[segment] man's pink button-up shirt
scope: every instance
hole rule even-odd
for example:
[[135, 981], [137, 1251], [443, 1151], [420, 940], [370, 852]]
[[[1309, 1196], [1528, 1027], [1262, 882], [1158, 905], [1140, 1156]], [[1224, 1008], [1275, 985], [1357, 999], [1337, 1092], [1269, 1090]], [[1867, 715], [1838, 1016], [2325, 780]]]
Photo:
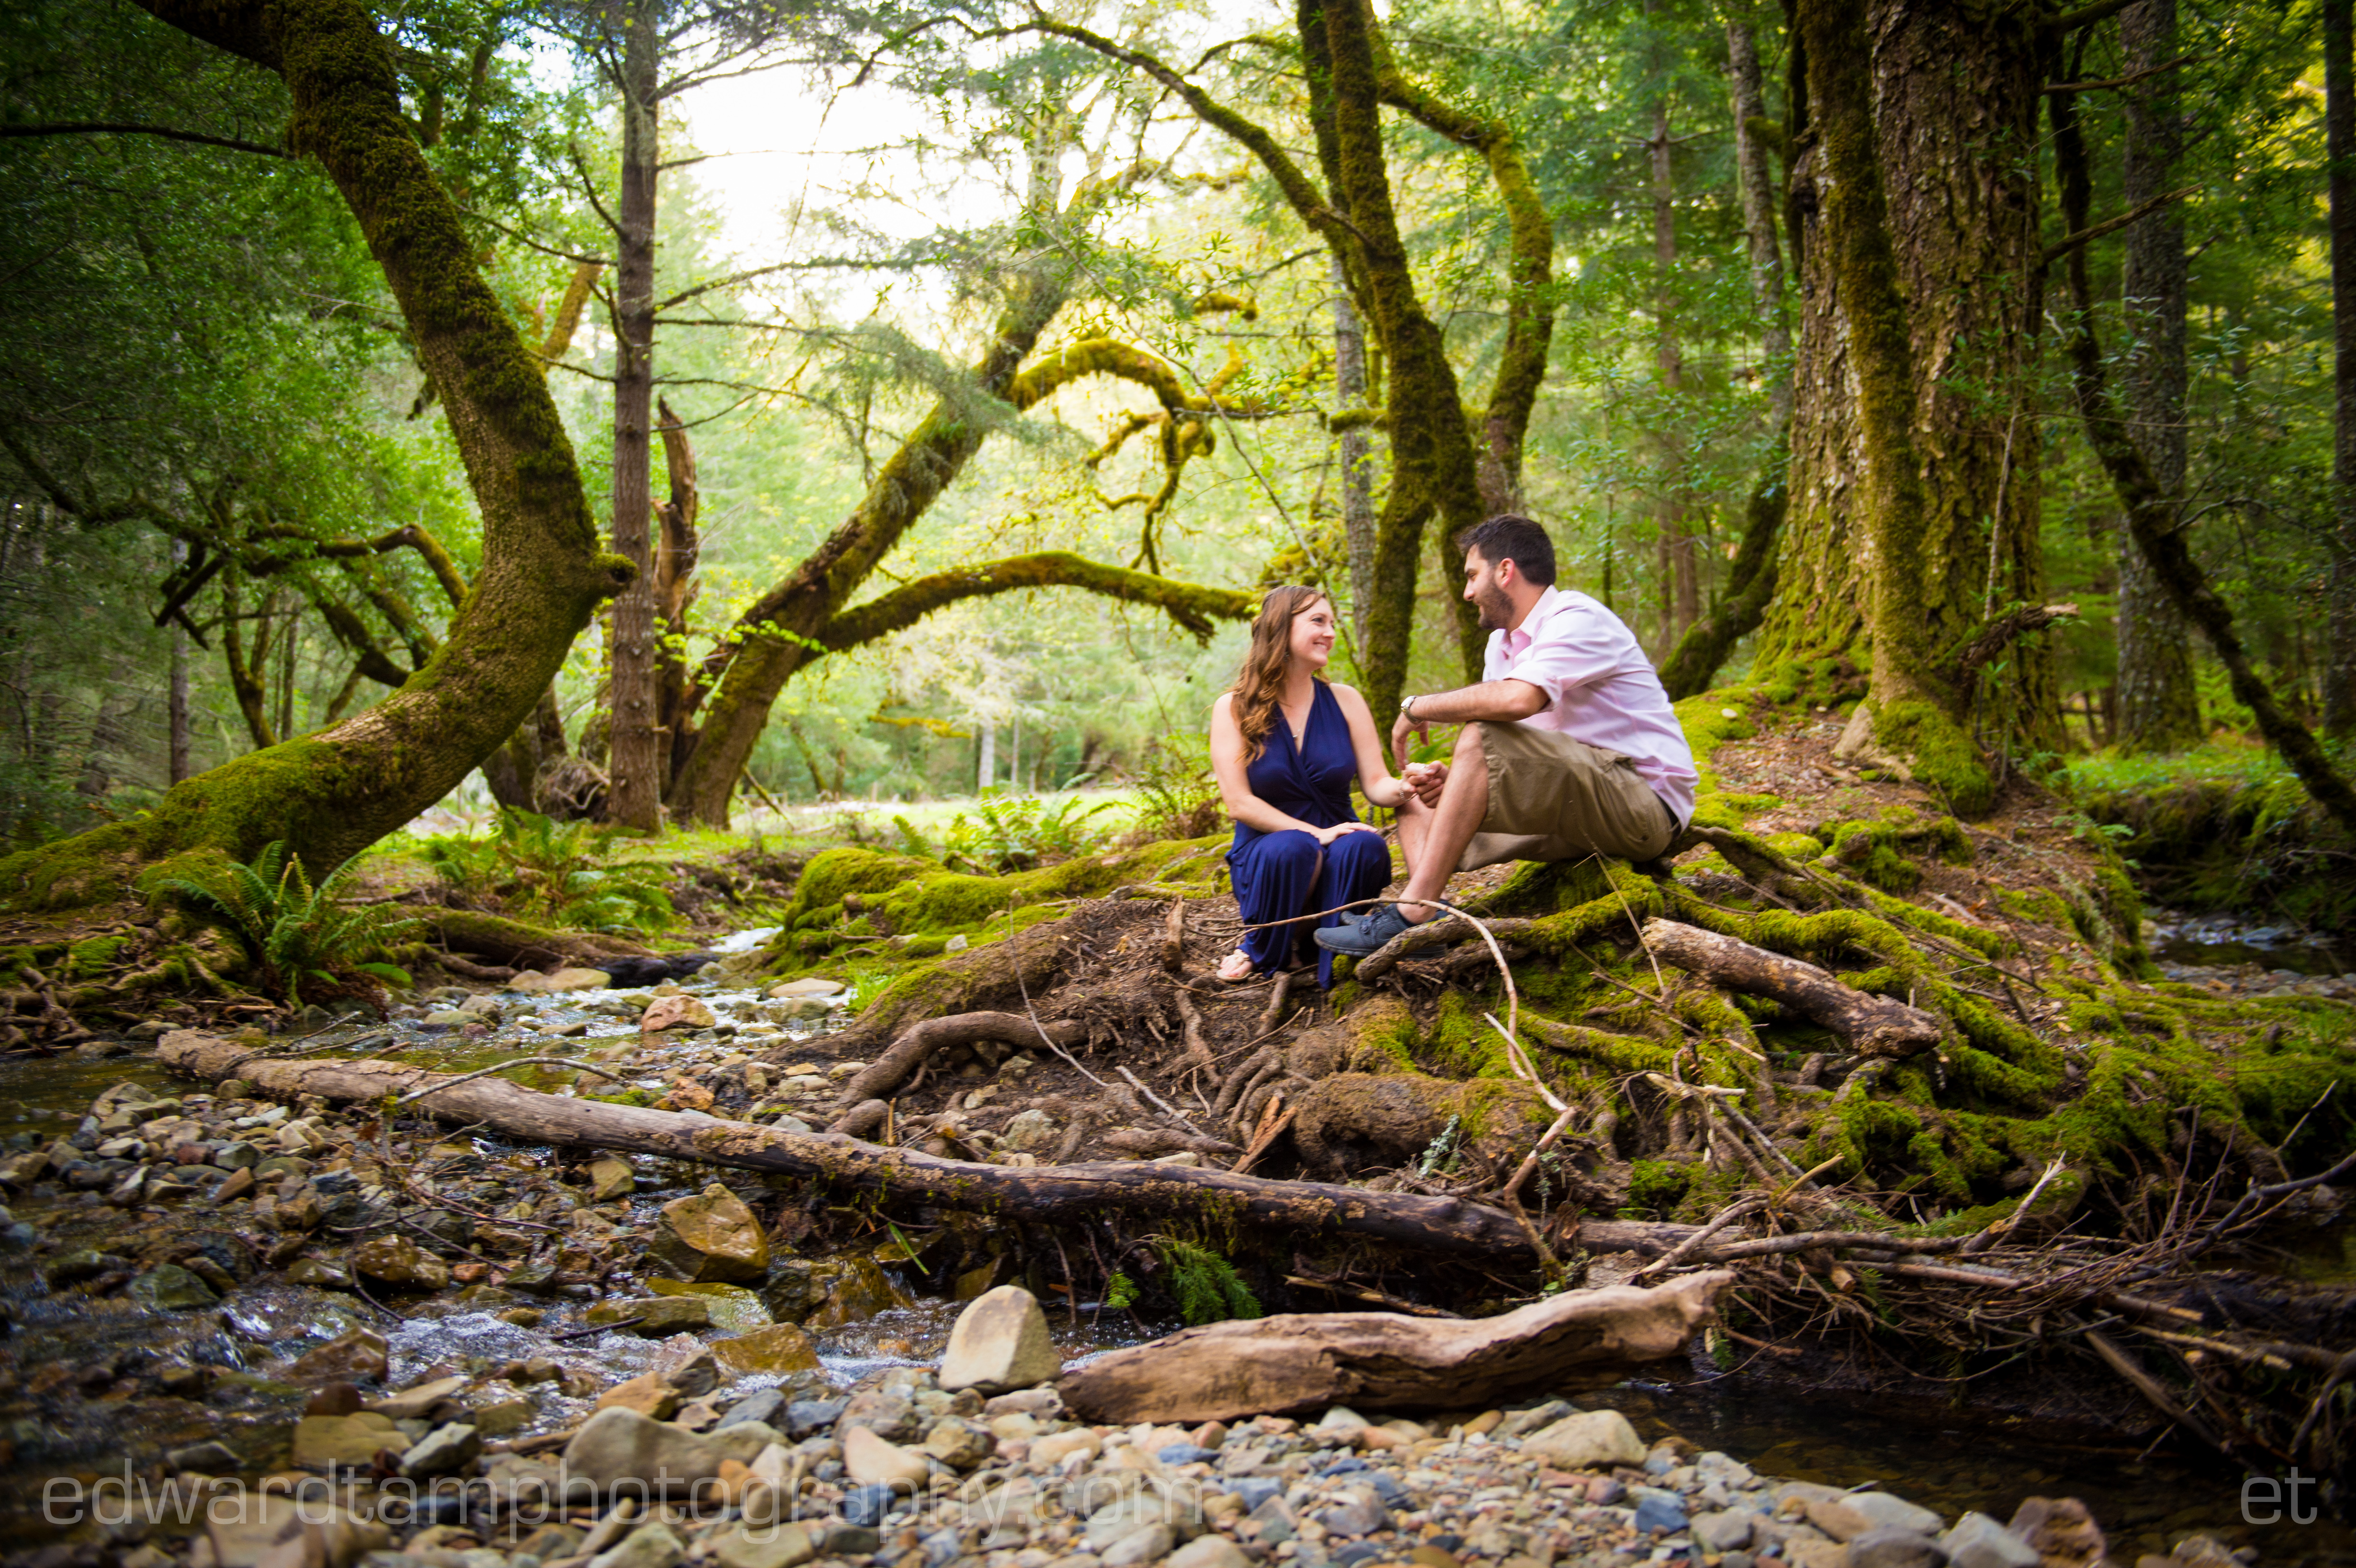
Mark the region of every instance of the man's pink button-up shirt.
[[1589, 595], [1547, 587], [1516, 629], [1492, 632], [1485, 653], [1483, 680], [1517, 679], [1539, 688], [1548, 705], [1520, 722], [1562, 732], [1589, 746], [1629, 755], [1644, 781], [1672, 811], [1681, 827], [1691, 819], [1697, 781], [1689, 746], [1655, 669], [1624, 624], [1610, 610]]

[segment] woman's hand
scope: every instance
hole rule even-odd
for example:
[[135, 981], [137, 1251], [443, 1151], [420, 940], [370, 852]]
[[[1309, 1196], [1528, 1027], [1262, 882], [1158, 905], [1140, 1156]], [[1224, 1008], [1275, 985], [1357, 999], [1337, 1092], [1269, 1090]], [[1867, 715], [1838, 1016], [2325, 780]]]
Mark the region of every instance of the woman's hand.
[[1379, 834], [1380, 830], [1370, 824], [1361, 821], [1349, 821], [1328, 827], [1311, 829], [1312, 835], [1322, 847], [1329, 847], [1340, 837], [1347, 833], [1362, 831]]

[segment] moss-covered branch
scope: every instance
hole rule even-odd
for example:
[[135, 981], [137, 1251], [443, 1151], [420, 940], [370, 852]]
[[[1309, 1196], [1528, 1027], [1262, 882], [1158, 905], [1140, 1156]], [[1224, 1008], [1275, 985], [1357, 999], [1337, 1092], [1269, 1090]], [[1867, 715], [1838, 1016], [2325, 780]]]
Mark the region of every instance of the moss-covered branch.
[[1246, 592], [1184, 582], [1091, 560], [1066, 552], [1042, 552], [989, 562], [918, 578], [835, 616], [817, 638], [830, 651], [844, 651], [912, 626], [935, 611], [958, 601], [1019, 590], [1068, 587], [1162, 609], [1185, 633], [1206, 641], [1218, 620], [1247, 621], [1256, 610], [1255, 597]]

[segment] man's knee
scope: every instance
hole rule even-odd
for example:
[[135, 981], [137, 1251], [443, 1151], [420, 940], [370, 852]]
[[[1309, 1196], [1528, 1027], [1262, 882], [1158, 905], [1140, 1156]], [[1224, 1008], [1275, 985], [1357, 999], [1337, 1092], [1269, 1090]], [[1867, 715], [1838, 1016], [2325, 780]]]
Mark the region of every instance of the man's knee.
[[1480, 763], [1484, 760], [1485, 754], [1483, 738], [1483, 725], [1479, 722], [1471, 722], [1462, 727], [1456, 739], [1451, 760], [1454, 765]]

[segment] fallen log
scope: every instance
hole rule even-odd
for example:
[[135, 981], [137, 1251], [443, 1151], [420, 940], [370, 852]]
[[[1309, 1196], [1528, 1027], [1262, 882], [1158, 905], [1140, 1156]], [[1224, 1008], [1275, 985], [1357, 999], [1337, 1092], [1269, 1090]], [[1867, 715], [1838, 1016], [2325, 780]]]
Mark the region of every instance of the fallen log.
[[[974, 1011], [926, 1019], [903, 1030], [881, 1056], [845, 1083], [837, 1099], [838, 1115], [867, 1100], [883, 1098], [898, 1086], [935, 1051], [983, 1041], [1018, 1047], [1038, 1044], [1042, 1027], [1023, 1016], [996, 1011]], [[1056, 1045], [1067, 1047], [1082, 1042], [1088, 1033], [1085, 1023], [1067, 1021], [1044, 1025], [1045, 1033]]]
[[1938, 1019], [1927, 1013], [1890, 998], [1871, 996], [1844, 984], [1820, 967], [1697, 927], [1656, 918], [1646, 922], [1641, 934], [1644, 945], [1660, 959], [1721, 987], [1768, 997], [1839, 1035], [1863, 1054], [1889, 1058], [1909, 1057], [1936, 1044], [1943, 1036]]
[[1345, 1403], [1355, 1409], [1471, 1408], [1534, 1386], [1558, 1387], [1569, 1377], [1598, 1386], [1623, 1378], [1642, 1364], [1676, 1356], [1711, 1315], [1715, 1298], [1735, 1277], [1722, 1270], [1691, 1275], [1649, 1288], [1624, 1285], [1566, 1292], [1491, 1319], [1433, 1319], [1392, 1313], [1296, 1314], [1194, 1328], [1148, 1344], [1109, 1351], [1059, 1380], [1058, 1393], [1078, 1419], [1093, 1423], [1188, 1424]]
[[[379, 1060], [287, 1060], [191, 1029], [165, 1034], [155, 1054], [166, 1067], [209, 1081], [242, 1078], [265, 1094], [370, 1104], [424, 1090], [415, 1110], [534, 1142], [647, 1154], [807, 1179], [963, 1210], [1037, 1221], [1076, 1219], [1112, 1211], [1273, 1228], [1304, 1235], [1352, 1235], [1427, 1253], [1518, 1266], [1532, 1261], [1521, 1226], [1499, 1210], [1458, 1200], [1245, 1177], [1210, 1168], [1129, 1161], [1020, 1168], [940, 1158], [829, 1134], [798, 1134], [694, 1112], [668, 1112], [533, 1091], [495, 1076], [457, 1083], [449, 1076]], [[1683, 1239], [1687, 1227], [1590, 1220], [1580, 1229], [1581, 1243], [1597, 1251], [1663, 1252]]]

